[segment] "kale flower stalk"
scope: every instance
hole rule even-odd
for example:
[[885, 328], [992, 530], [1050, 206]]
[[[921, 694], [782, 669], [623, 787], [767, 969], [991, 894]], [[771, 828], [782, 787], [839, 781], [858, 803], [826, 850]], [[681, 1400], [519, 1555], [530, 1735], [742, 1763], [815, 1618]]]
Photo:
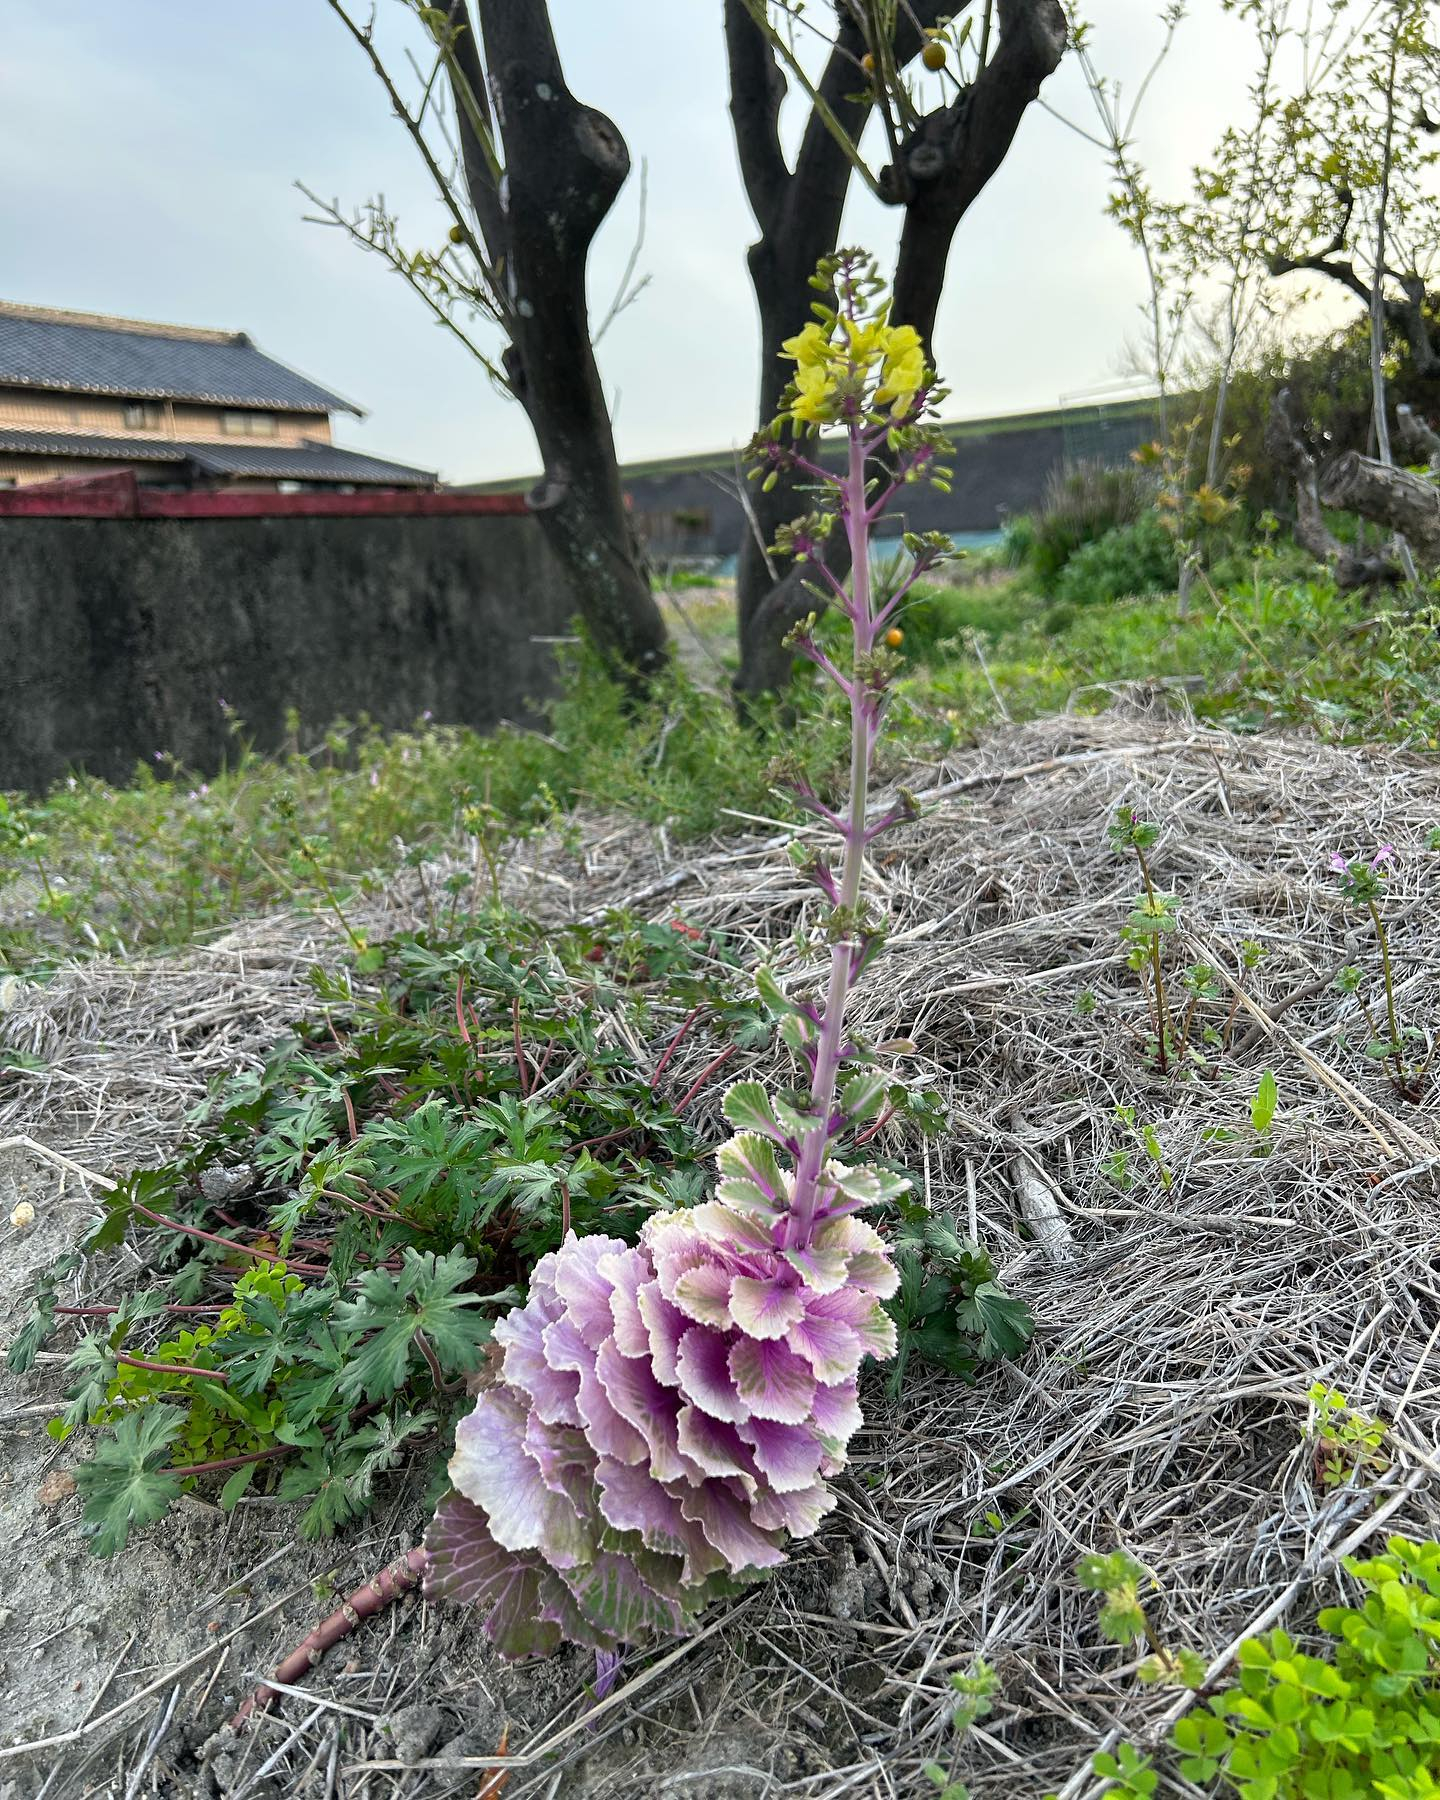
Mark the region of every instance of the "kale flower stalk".
[[[778, 419], [751, 447], [762, 476], [795, 467], [811, 478], [825, 507], [781, 532], [776, 548], [818, 571], [817, 595], [850, 623], [848, 669], [834, 661], [811, 616], [791, 640], [847, 698], [852, 729], [848, 793], [835, 811], [798, 768], [787, 771], [790, 788], [840, 843], [838, 874], [823, 851], [807, 848], [802, 866], [828, 903], [829, 972], [822, 1001], [788, 995], [768, 968], [756, 982], [802, 1075], [798, 1088], [772, 1093], [754, 1079], [732, 1085], [722, 1107], [735, 1134], [719, 1148], [713, 1198], [649, 1217], [637, 1243], [571, 1233], [532, 1270], [527, 1300], [496, 1323], [472, 1413], [458, 1425], [451, 1481], [418, 1553], [426, 1595], [474, 1604], [498, 1650], [508, 1658], [547, 1654], [566, 1641], [594, 1650], [602, 1682], [612, 1679], [623, 1647], [689, 1629], [704, 1607], [783, 1564], [789, 1540], [811, 1536], [837, 1500], [830, 1484], [861, 1421], [857, 1379], [864, 1358], [893, 1356], [897, 1331], [883, 1304], [900, 1286], [888, 1244], [859, 1214], [910, 1186], [893, 1172], [848, 1159], [840, 1140], [885, 1104], [890, 1084], [845, 1025], [846, 998], [883, 935], [861, 892], [866, 848], [915, 809], [905, 794], [875, 819], [867, 808], [870, 771], [898, 661], [882, 640], [916, 579], [950, 550], [940, 536], [906, 536], [912, 568], [891, 594], [877, 598], [871, 583], [870, 536], [905, 481], [944, 480], [943, 443], [923, 421], [939, 395], [915, 330], [892, 324], [869, 258], [845, 251], [818, 268], [816, 318], [784, 347], [796, 368]], [[842, 529], [851, 555], [848, 585], [826, 565], [825, 544]], [[844, 435], [844, 459], [836, 470], [814, 441], [829, 427]]]
[[[915, 582], [950, 551], [949, 542], [937, 534], [904, 537], [912, 562], [903, 580], [877, 605], [870, 556], [870, 537], [903, 483], [926, 478], [945, 488], [947, 473], [938, 461], [947, 445], [922, 425], [938, 394], [915, 329], [891, 324], [868, 258], [844, 251], [821, 266], [813, 285], [837, 299], [815, 304], [816, 320], [782, 346], [798, 367], [778, 420], [756, 443], [767, 481], [787, 465], [805, 473], [835, 509], [816, 512], [781, 533], [775, 549], [814, 564], [825, 585], [816, 593], [850, 622], [851, 664], [845, 672], [817, 642], [815, 614], [792, 632], [789, 642], [847, 697], [852, 738], [848, 790], [843, 814], [821, 804], [808, 782], [791, 774], [786, 785], [841, 841], [839, 881], [823, 856], [809, 863], [811, 878], [832, 903], [830, 969], [822, 1009], [802, 1012], [792, 1032], [811, 1073], [809, 1123], [801, 1138], [786, 1241], [797, 1252], [809, 1247], [823, 1201], [825, 1158], [835, 1138], [874, 1095], [874, 1084], [863, 1080], [837, 1097], [841, 1069], [856, 1052], [844, 1039], [844, 1014], [850, 989], [879, 942], [879, 927], [867, 916], [861, 893], [866, 848], [879, 834], [914, 811], [907, 795], [878, 822], [869, 823], [867, 805], [872, 763], [898, 661], [882, 641]], [[840, 426], [846, 441], [843, 473], [834, 472], [799, 446], [828, 426]], [[825, 547], [838, 519], [849, 552], [850, 582], [847, 590], [825, 561]]]

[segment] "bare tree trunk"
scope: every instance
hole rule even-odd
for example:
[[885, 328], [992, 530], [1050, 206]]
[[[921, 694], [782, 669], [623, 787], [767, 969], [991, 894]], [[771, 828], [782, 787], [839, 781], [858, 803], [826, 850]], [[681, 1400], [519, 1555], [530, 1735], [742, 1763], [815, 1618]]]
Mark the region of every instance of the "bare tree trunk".
[[1326, 505], [1352, 512], [1381, 524], [1402, 536], [1412, 547], [1419, 560], [1429, 568], [1440, 566], [1440, 487], [1422, 477], [1348, 451], [1324, 472], [1318, 492]]
[[[554, 555], [572, 584], [578, 608], [600, 652], [615, 671], [637, 686], [666, 662], [667, 636], [626, 511], [609, 415], [592, 346], [585, 285], [588, 248], [630, 171], [629, 153], [619, 130], [605, 114], [576, 100], [566, 84], [547, 9], [541, 0], [478, 0], [480, 40], [471, 29], [465, 0], [449, 0], [457, 68], [452, 70], [468, 188], [489, 257], [503, 284], [509, 345], [502, 359], [509, 384], [532, 424], [544, 467], [543, 478], [526, 498]], [[468, 117], [472, 105], [489, 127], [491, 103], [498, 114], [505, 153], [504, 182], [498, 182]]]
[[1265, 442], [1268, 452], [1295, 482], [1296, 515], [1295, 536], [1300, 545], [1320, 562], [1331, 567], [1338, 586], [1343, 589], [1393, 583], [1401, 579], [1402, 569], [1387, 554], [1367, 555], [1345, 546], [1333, 535], [1323, 517], [1318, 465], [1303, 437], [1293, 411], [1292, 397], [1288, 388], [1277, 393], [1267, 422]]

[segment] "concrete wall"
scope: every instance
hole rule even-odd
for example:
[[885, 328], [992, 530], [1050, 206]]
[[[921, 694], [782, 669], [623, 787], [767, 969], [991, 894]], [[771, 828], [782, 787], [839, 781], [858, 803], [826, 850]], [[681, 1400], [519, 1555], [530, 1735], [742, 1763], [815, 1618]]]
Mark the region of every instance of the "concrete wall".
[[174, 520], [0, 517], [0, 788], [40, 791], [76, 768], [120, 782], [159, 749], [206, 773], [216, 769], [228, 747], [221, 698], [236, 710], [263, 751], [281, 745], [286, 707], [297, 707], [308, 733], [364, 711], [384, 726], [407, 726], [428, 708], [439, 721], [487, 728], [504, 719], [525, 719], [553, 687], [552, 651], [534, 639], [567, 631], [570, 612], [533, 518], [473, 515], [442, 517], [289, 517]]

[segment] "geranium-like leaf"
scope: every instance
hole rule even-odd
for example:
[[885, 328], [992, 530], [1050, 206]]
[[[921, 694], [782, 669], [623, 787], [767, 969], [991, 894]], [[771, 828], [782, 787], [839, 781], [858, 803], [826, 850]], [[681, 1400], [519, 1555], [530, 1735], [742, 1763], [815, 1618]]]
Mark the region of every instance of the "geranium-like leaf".
[[963, 1329], [981, 1337], [981, 1355], [987, 1359], [1016, 1356], [1030, 1340], [1034, 1331], [1034, 1318], [1024, 1302], [1006, 1294], [998, 1284], [986, 1282], [977, 1286], [969, 1300], [962, 1302], [956, 1309], [957, 1321]]
[[97, 1556], [110, 1556], [124, 1547], [131, 1529], [159, 1518], [180, 1495], [180, 1482], [163, 1467], [187, 1415], [182, 1407], [155, 1402], [122, 1417], [110, 1441], [103, 1442], [93, 1458], [76, 1469], [75, 1482], [85, 1501], [85, 1519], [92, 1532], [91, 1547]]

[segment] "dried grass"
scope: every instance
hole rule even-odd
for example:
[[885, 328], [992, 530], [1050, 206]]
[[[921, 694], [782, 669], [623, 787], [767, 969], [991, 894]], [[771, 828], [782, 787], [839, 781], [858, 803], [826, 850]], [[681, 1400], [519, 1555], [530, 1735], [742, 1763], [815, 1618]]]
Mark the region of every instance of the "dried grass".
[[[508, 1800], [568, 1794], [913, 1798], [933, 1792], [920, 1763], [951, 1760], [950, 1675], [983, 1656], [997, 1668], [1001, 1697], [959, 1759], [976, 1800], [1092, 1795], [1089, 1758], [1118, 1735], [1148, 1743], [1183, 1699], [1138, 1685], [1129, 1655], [1103, 1643], [1071, 1572], [1082, 1551], [1124, 1546], [1156, 1574], [1152, 1613], [1166, 1639], [1202, 1649], [1218, 1674], [1243, 1634], [1281, 1618], [1301, 1622], [1342, 1584], [1337, 1557], [1388, 1528], [1440, 1536], [1440, 1280], [1434, 1267], [1440, 1097], [1405, 1106], [1339, 1032], [1357, 1035], [1354, 1008], [1325, 985], [1341, 961], [1373, 962], [1373, 946], [1322, 873], [1328, 853], [1394, 842], [1403, 854], [1386, 903], [1406, 1017], [1434, 1030], [1438, 965], [1429, 832], [1440, 819], [1437, 767], [1392, 751], [1337, 751], [1297, 737], [1248, 739], [1125, 709], [1006, 730], [915, 783], [941, 795], [924, 819], [884, 839], [873, 875], [894, 933], [857, 997], [862, 1030], [914, 1040], [907, 1075], [945, 1095], [954, 1125], [923, 1157], [925, 1195], [971, 1224], [1041, 1321], [1033, 1351], [970, 1387], [920, 1374], [892, 1407], [875, 1381], [838, 1513], [784, 1574], [659, 1662], [639, 1656], [589, 1728], [577, 1728], [575, 1681], [546, 1692], [552, 1720], [510, 1740]], [[91, 962], [27, 997], [2, 1026], [54, 1058], [0, 1110], [0, 1137], [26, 1132], [95, 1167], [143, 1162], [165, 1152], [205, 1075], [256, 1056], [305, 1001], [304, 967], [330, 946], [314, 921], [261, 920], [203, 950], [130, 968]], [[794, 941], [816, 908], [772, 831], [674, 861], [660, 834], [592, 818], [579, 859], [532, 843], [510, 875], [515, 897], [558, 918], [620, 902], [734, 931], [800, 983], [819, 967]], [[1156, 879], [1182, 896], [1187, 953], [1234, 975], [1247, 937], [1269, 951], [1241, 1014], [1249, 1044], [1211, 1079], [1162, 1080], [1142, 1066], [1145, 1002], [1117, 947], [1136, 875], [1105, 847], [1105, 824], [1122, 801], [1163, 822]], [[249, 1760], [285, 1793], [474, 1794], [493, 1755], [404, 1769], [375, 1739], [341, 1742], [324, 1671]], [[1389, 1468], [1327, 1491], [1316, 1482], [1305, 1393], [1318, 1378], [1388, 1423]], [[1117, 1103], [1155, 1127], [1174, 1181], [1167, 1192], [1143, 1156], [1125, 1192], [1101, 1168], [1125, 1138]], [[1021, 1232], [1017, 1169], [1052, 1195], [1066, 1230], [1045, 1240]], [[1265, 1066], [1280, 1082], [1271, 1155], [1254, 1156], [1248, 1101]], [[695, 1032], [675, 1061], [680, 1092], [717, 1048]], [[122, 1754], [133, 1776], [159, 1723], [142, 1712]], [[415, 916], [421, 897], [404, 883], [383, 903], [393, 923]], [[444, 1684], [461, 1715], [484, 1670]], [[47, 1794], [82, 1792], [56, 1764]], [[1073, 1009], [1082, 987], [1097, 997], [1093, 1015]]]

